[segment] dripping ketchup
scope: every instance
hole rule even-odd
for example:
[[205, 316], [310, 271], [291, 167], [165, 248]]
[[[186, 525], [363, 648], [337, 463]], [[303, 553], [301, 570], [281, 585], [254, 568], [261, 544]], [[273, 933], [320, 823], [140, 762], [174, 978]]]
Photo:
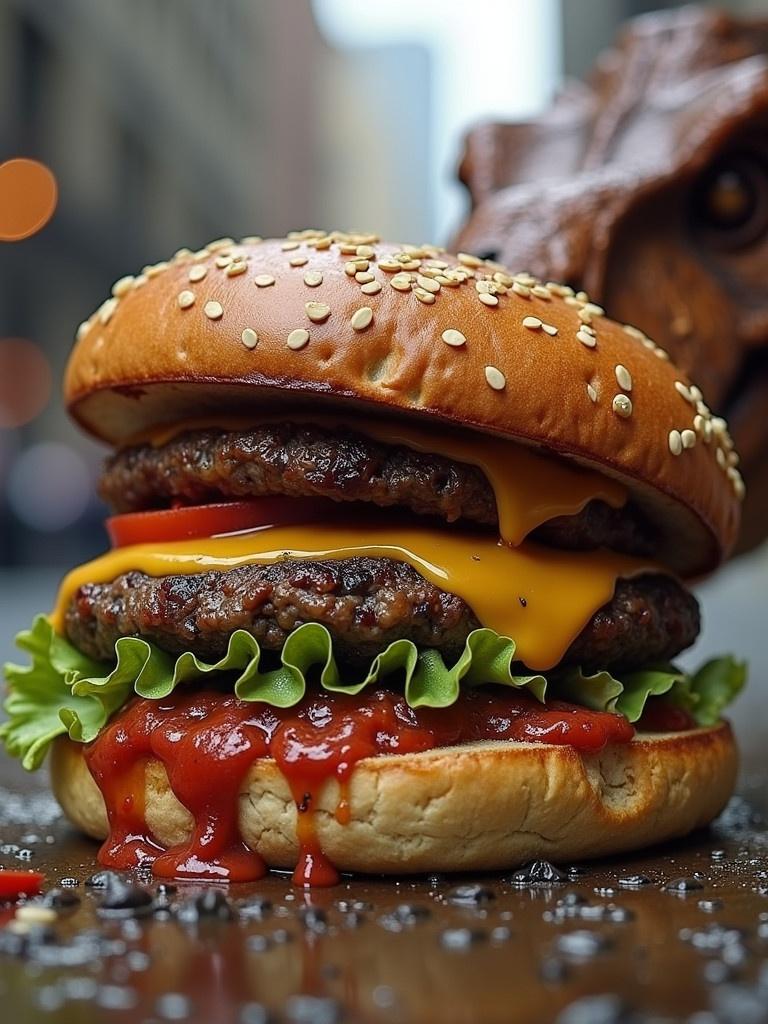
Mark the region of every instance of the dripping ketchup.
[[[624, 717], [552, 700], [545, 707], [528, 694], [490, 687], [463, 692], [455, 704], [444, 709], [410, 708], [401, 694], [380, 688], [355, 697], [327, 692], [309, 694], [293, 708], [283, 709], [243, 701], [224, 691], [181, 687], [165, 700], [133, 699], [84, 750], [89, 769], [104, 797], [111, 831], [98, 856], [104, 866], [126, 869], [150, 860], [157, 877], [250, 881], [266, 872], [263, 860], [243, 842], [238, 829], [238, 794], [251, 765], [260, 758], [273, 758], [287, 781], [296, 804], [300, 854], [293, 881], [299, 885], [330, 885], [339, 880], [335, 869], [322, 852], [314, 827], [314, 807], [326, 781], [336, 779], [341, 790], [335, 818], [344, 825], [355, 811], [349, 801], [349, 779], [360, 759], [383, 754], [406, 754], [475, 741], [519, 741], [569, 745], [584, 753], [598, 752], [608, 743], [629, 743], [635, 731]], [[146, 764], [153, 758], [164, 764], [172, 791], [194, 820], [192, 835], [186, 843], [164, 850], [146, 824], [144, 802]]]

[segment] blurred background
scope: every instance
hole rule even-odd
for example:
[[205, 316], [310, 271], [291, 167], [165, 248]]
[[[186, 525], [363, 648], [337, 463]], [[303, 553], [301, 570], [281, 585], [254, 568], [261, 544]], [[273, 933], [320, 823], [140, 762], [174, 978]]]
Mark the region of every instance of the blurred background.
[[[487, 0], [422, 0], [412, 4], [372, 5], [343, 0], [0, 0], [0, 660], [12, 655], [12, 634], [48, 605], [63, 569], [96, 554], [105, 546], [101, 507], [93, 492], [103, 450], [76, 432], [61, 408], [60, 380], [76, 327], [107, 295], [114, 280], [185, 246], [195, 249], [219, 235], [276, 234], [308, 226], [369, 229], [394, 240], [445, 242], [467, 214], [466, 197], [455, 176], [466, 129], [487, 118], [511, 121], [534, 116], [545, 108], [565, 76], [583, 76], [626, 18], [646, 11], [679, 5], [625, 0]], [[768, 674], [768, 656], [761, 650], [768, 588], [768, 549], [764, 546], [700, 587], [707, 623], [696, 657], [724, 648], [751, 655], [757, 676]], [[766, 680], [754, 677], [752, 691], [735, 712], [748, 745], [756, 750]], [[765, 12], [765, 2], [732, 0], [716, 5], [738, 13]], [[26, 182], [36, 202], [22, 210], [20, 187]], [[44, 165], [9, 165], [17, 157]]]

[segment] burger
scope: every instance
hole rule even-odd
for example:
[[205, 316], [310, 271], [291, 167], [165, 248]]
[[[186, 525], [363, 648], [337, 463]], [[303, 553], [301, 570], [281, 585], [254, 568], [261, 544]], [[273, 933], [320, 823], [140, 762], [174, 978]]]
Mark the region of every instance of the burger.
[[52, 611], [17, 638], [29, 664], [9, 666], [4, 743], [31, 770], [51, 751], [52, 787], [65, 813], [81, 830], [103, 841], [98, 862], [118, 869], [150, 864], [158, 877], [248, 880], [272, 868], [293, 869], [296, 884], [331, 884], [342, 871], [395, 873], [509, 868], [529, 859], [595, 858], [680, 836], [713, 820], [732, 793], [738, 760], [734, 740], [720, 712], [744, 684], [745, 666], [727, 655], [688, 673], [673, 662], [699, 633], [699, 607], [683, 581], [712, 571], [735, 542], [744, 487], [726, 424], [653, 341], [635, 328], [614, 323], [582, 292], [439, 247], [385, 245], [376, 236], [310, 230], [279, 239], [221, 239], [119, 280], [99, 310], [80, 326], [65, 376], [69, 412], [88, 433], [114, 447], [100, 480], [112, 550], [65, 577]]

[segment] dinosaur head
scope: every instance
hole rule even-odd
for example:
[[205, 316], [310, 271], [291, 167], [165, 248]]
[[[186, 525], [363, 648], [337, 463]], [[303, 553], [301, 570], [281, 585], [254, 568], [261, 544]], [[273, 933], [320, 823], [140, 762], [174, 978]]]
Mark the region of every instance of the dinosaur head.
[[768, 536], [768, 20], [738, 20], [711, 10], [692, 7], [646, 16], [629, 23], [613, 49], [601, 55], [586, 84], [569, 85], [538, 122], [482, 125], [469, 135], [459, 175], [470, 191], [473, 209], [455, 244], [458, 248], [586, 290], [612, 317], [636, 325], [670, 352], [677, 363], [699, 382], [713, 410], [727, 418], [741, 454], [747, 489], [741, 547], [748, 548]]

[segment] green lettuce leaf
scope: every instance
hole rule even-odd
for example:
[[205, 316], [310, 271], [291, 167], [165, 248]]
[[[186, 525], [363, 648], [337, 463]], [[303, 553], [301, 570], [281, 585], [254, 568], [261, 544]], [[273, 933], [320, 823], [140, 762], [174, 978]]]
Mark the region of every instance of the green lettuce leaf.
[[689, 678], [690, 696], [693, 702], [692, 712], [698, 724], [703, 726], [714, 725], [719, 719], [724, 708], [736, 698], [746, 684], [747, 676], [747, 662], [737, 660], [728, 654], [708, 661]]
[[305, 623], [287, 638], [276, 666], [263, 668], [261, 647], [253, 637], [241, 629], [232, 634], [224, 657], [208, 663], [187, 652], [175, 658], [148, 642], [137, 638], [120, 638], [115, 645], [115, 663], [111, 666], [89, 659], [55, 632], [46, 616], [38, 616], [30, 630], [18, 636], [17, 645], [31, 655], [30, 666], [7, 665], [5, 671], [10, 691], [4, 706], [9, 719], [0, 728], [0, 738], [28, 770], [39, 766], [55, 736], [67, 734], [77, 742], [90, 742], [111, 717], [134, 693], [149, 699], [164, 699], [178, 686], [212, 677], [228, 677], [238, 698], [287, 708], [299, 702], [305, 694], [307, 676], [316, 671], [321, 686], [333, 692], [355, 694], [384, 678], [398, 675], [403, 682], [406, 700], [413, 707], [446, 707], [457, 700], [460, 686], [475, 686], [490, 683], [526, 689], [543, 702], [547, 683], [542, 675], [516, 673], [514, 641], [485, 628], [472, 631], [458, 660], [450, 667], [436, 650], [420, 650], [409, 640], [396, 640], [374, 659], [367, 671], [342, 681], [328, 630], [318, 623]]
[[91, 660], [55, 632], [46, 616], [38, 616], [31, 630], [18, 634], [17, 645], [31, 657], [29, 666], [10, 664], [4, 668], [10, 691], [4, 706], [8, 719], [0, 728], [0, 737], [11, 755], [19, 757], [27, 770], [39, 767], [52, 741], [61, 734], [84, 744], [94, 739], [113, 714], [134, 694], [150, 699], [164, 699], [177, 687], [210, 678], [225, 678], [239, 698], [286, 708], [298, 703], [305, 695], [308, 676], [330, 691], [353, 694], [392, 676], [403, 685], [405, 698], [411, 707], [447, 707], [458, 699], [460, 688], [494, 684], [526, 689], [543, 703], [548, 693], [595, 710], [620, 712], [631, 722], [639, 721], [648, 700], [662, 695], [690, 711], [699, 725], [713, 725], [746, 683], [746, 665], [728, 656], [712, 660], [690, 676], [669, 664], [623, 674], [619, 680], [606, 670], [588, 675], [577, 669], [554, 674], [550, 682], [543, 675], [523, 673], [515, 659], [515, 642], [487, 628], [471, 632], [458, 659], [450, 666], [436, 649], [419, 650], [410, 640], [396, 640], [374, 658], [366, 671], [342, 677], [334, 656], [332, 639], [325, 626], [307, 622], [289, 635], [279, 656], [263, 656], [257, 640], [241, 629], [232, 634], [225, 655], [208, 663], [187, 652], [175, 657], [136, 637], [117, 640], [112, 665]]
[[648, 699], [666, 695], [670, 701], [690, 712], [698, 726], [712, 726], [718, 721], [724, 708], [734, 700], [746, 683], [747, 671], [746, 663], [727, 655], [711, 660], [690, 675], [673, 665], [666, 664], [624, 673], [619, 680], [606, 670], [586, 675], [579, 669], [570, 670], [553, 680], [552, 695], [583, 705], [593, 710], [614, 711], [622, 714], [634, 724], [641, 718]]

